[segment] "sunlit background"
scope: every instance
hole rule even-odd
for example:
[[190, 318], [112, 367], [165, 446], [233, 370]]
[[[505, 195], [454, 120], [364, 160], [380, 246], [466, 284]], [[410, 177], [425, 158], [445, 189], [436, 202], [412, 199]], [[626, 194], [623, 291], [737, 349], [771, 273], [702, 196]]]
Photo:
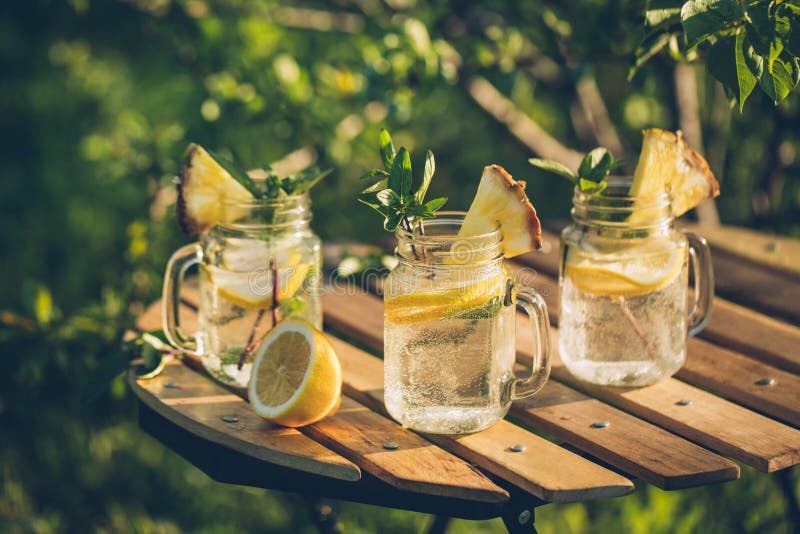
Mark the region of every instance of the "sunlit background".
[[[314, 229], [324, 239], [374, 241], [384, 234], [378, 216], [355, 201], [361, 173], [380, 164], [376, 142], [380, 127], [390, 127], [397, 145], [409, 147], [416, 168], [429, 147], [436, 153], [437, 173], [428, 197], [449, 196], [448, 209], [466, 209], [484, 165], [496, 162], [527, 183], [533, 202], [546, 225], [568, 218], [571, 184], [536, 172], [526, 161], [536, 155], [572, 162], [576, 154], [604, 144], [633, 168], [643, 126], [690, 130], [721, 182], [722, 194], [715, 206], [722, 222], [800, 236], [800, 101], [795, 91], [778, 109], [761, 94], [754, 94], [743, 114], [731, 109], [721, 87], [700, 67], [677, 64], [666, 54], [656, 57], [628, 83], [633, 53], [643, 34], [642, 2], [620, 0], [445, 2], [406, 0], [350, 0], [289, 2], [170, 0], [3, 1], [0, 7], [0, 223], [0, 357], [5, 371], [0, 376], [0, 530], [9, 532], [314, 532], [304, 501], [292, 495], [217, 484], [137, 428], [135, 400], [120, 376], [109, 385], [89, 382], [88, 376], [116, 352], [121, 334], [160, 291], [164, 265], [171, 251], [191, 239], [182, 235], [173, 217], [174, 183], [183, 150], [190, 140], [217, 150], [251, 168], [278, 161], [332, 168], [334, 173], [313, 191]], [[538, 532], [790, 532], [784, 488], [798, 485], [796, 474], [766, 476], [745, 468], [740, 482], [670, 493], [645, 486], [628, 498], [573, 505], [550, 505], [537, 510]], [[344, 532], [416, 532], [431, 520], [426, 515], [334, 502]], [[482, 523], [455, 521], [448, 532], [505, 532], [500, 520]]]

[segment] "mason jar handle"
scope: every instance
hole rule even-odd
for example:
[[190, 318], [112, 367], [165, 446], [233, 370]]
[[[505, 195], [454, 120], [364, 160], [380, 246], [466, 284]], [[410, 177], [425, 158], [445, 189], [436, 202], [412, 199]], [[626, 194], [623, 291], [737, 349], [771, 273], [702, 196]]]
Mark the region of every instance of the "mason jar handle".
[[197, 343], [195, 339], [184, 334], [181, 329], [179, 317], [180, 299], [180, 291], [186, 271], [192, 266], [200, 262], [201, 250], [197, 243], [192, 243], [177, 250], [172, 256], [167, 264], [162, 297], [162, 316], [164, 333], [170, 344], [179, 349], [194, 354], [198, 353]]
[[705, 238], [690, 232], [685, 233], [689, 246], [689, 253], [691, 258], [692, 270], [694, 281], [694, 299], [693, 308], [688, 316], [688, 335], [693, 336], [704, 329], [711, 311], [714, 293], [714, 276], [709, 246]]
[[517, 400], [529, 397], [539, 391], [545, 384], [550, 374], [551, 358], [550, 322], [545, 301], [537, 291], [527, 286], [517, 285], [517, 305], [525, 311], [529, 318], [535, 339], [532, 361], [531, 375], [525, 379], [515, 379], [512, 394], [512, 400]]

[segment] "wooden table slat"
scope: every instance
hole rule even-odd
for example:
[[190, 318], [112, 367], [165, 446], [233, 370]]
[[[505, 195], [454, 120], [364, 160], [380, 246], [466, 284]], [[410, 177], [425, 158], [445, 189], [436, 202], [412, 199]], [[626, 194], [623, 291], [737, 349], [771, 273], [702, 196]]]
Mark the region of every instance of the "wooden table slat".
[[[557, 345], [558, 331], [553, 329], [553, 359], [552, 376], [558, 380], [689, 439], [765, 472], [770, 472], [795, 465], [800, 462], [800, 431], [703, 390], [673, 378], [666, 379], [654, 385], [638, 388], [622, 388], [597, 386], [580, 381], [570, 374], [558, 356]], [[517, 332], [518, 360], [524, 362], [529, 358], [524, 347], [531, 347], [530, 334], [524, 327], [524, 317], [519, 318]], [[693, 403], [688, 406], [677, 405], [679, 400], [689, 400]]]
[[[509, 498], [508, 492], [497, 486], [467, 463], [387, 418], [378, 414], [354, 400], [345, 397], [337, 413], [319, 423], [301, 428], [302, 432], [349, 459], [371, 474], [396, 488], [421, 494], [435, 495], [494, 503], [506, 502]], [[388, 450], [384, 446], [389, 441], [399, 446], [393, 450]]]
[[[570, 502], [624, 495], [633, 491], [633, 484], [627, 479], [504, 420], [491, 428], [474, 434], [459, 436], [447, 436], [425, 435], [427, 439], [434, 441], [480, 467], [543, 500], [551, 502]], [[386, 413], [383, 401], [383, 368], [381, 360], [329, 334], [330, 339], [343, 365], [344, 389], [346, 393], [381, 413]], [[524, 445], [525, 451], [513, 452], [508, 449], [515, 444]]]
[[[255, 414], [248, 403], [239, 396], [176, 361], [165, 366], [164, 371], [156, 377], [148, 380], [138, 380], [131, 374], [128, 381], [139, 398], [149, 407], [162, 416], [188, 430], [199, 438], [226, 446], [243, 454], [274, 464], [310, 473], [318, 474], [346, 481], [360, 480], [360, 470], [355, 464], [294, 429], [286, 428], [270, 424]], [[224, 422], [223, 416], [234, 417], [236, 421]], [[168, 382], [176, 387], [167, 387]]]
[[[662, 488], [669, 489], [738, 478], [738, 465], [646, 422], [556, 383], [550, 383], [534, 398], [563, 398], [551, 411], [535, 409], [526, 415], [527, 410], [512, 405], [513, 415], [532, 425], [543, 429], [550, 434], [573, 444], [592, 455], [627, 472], [634, 474]], [[332, 327], [377, 350], [382, 350], [383, 340], [382, 303], [379, 299], [362, 291], [352, 288], [347, 291], [329, 292], [324, 299], [326, 321]], [[597, 419], [625, 420], [618, 428], [643, 436], [643, 448], [629, 447], [629, 437], [617, 431], [598, 433], [585, 432], [590, 426], [582, 423], [577, 426], [574, 419], [580, 415], [583, 400], [590, 404]], [[370, 382], [368, 378], [359, 386], [375, 394], [383, 383]], [[665, 451], [676, 460], [670, 462]]]

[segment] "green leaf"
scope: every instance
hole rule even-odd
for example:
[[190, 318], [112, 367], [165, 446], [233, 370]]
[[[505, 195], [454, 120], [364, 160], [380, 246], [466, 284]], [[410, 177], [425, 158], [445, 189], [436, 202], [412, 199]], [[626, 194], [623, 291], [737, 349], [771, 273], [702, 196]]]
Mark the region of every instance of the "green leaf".
[[379, 179], [388, 178], [389, 172], [382, 169], [375, 169], [370, 171], [369, 171], [361, 176], [360, 179], [361, 180]]
[[470, 320], [487, 319], [496, 317], [502, 307], [502, 302], [499, 296], [494, 296], [484, 304], [477, 307], [453, 314], [445, 317], [451, 319], [463, 319]]
[[776, 105], [782, 101], [797, 84], [798, 69], [795, 61], [786, 62], [781, 58], [774, 60], [772, 72], [765, 68], [759, 80], [759, 84], [762, 90], [773, 100]]
[[612, 154], [605, 147], [598, 147], [589, 152], [583, 159], [579, 167], [578, 174], [579, 178], [589, 180], [592, 182], [600, 182], [605, 178], [613, 167], [614, 161]]
[[388, 180], [389, 179], [385, 178], [362, 190], [360, 194], [365, 194], [374, 193], [379, 191], [388, 187]]
[[684, 4], [681, 10], [681, 22], [686, 36], [688, 48], [692, 48], [710, 36], [722, 30], [727, 26], [744, 19], [745, 13], [740, 4], [735, 0], [690, 0]]
[[555, 161], [536, 158], [530, 158], [528, 161], [531, 165], [545, 171], [559, 175], [573, 182], [577, 181], [577, 178], [574, 173], [561, 163]]
[[380, 204], [384, 206], [389, 207], [399, 206], [401, 203], [401, 198], [391, 189], [387, 188], [380, 191], [375, 195]]
[[321, 171], [316, 166], [312, 166], [292, 174], [282, 179], [280, 183], [284, 192], [290, 195], [296, 195], [301, 194], [309, 190], [321, 180], [330, 174], [331, 170]]
[[263, 192], [253, 180], [245, 172], [232, 162], [217, 154], [213, 150], [208, 150], [209, 155], [227, 172], [255, 198], [262, 198]]
[[440, 197], [431, 200], [425, 203], [426, 208], [432, 212], [434, 212], [441, 208], [447, 201], [447, 197]]
[[666, 32], [654, 32], [644, 38], [635, 51], [635, 55], [636, 59], [634, 64], [630, 69], [628, 75], [628, 81], [631, 81], [640, 67], [669, 44], [671, 38], [671, 34]]
[[382, 161], [386, 170], [389, 171], [392, 167], [396, 154], [390, 133], [387, 129], [383, 128], [380, 132], [379, 139], [379, 148]]
[[400, 213], [391, 213], [386, 215], [384, 222], [384, 229], [391, 232], [395, 231], [397, 227], [403, 219], [404, 214]]
[[745, 102], [753, 90], [757, 83], [758, 79], [762, 74], [763, 70], [763, 59], [756, 54], [745, 31], [741, 31], [736, 37], [735, 44], [735, 57], [738, 91], [739, 109], [741, 114]]
[[579, 178], [579, 186], [582, 192], [589, 194], [598, 194], [604, 190], [607, 186], [607, 182], [604, 181], [596, 182], [582, 178]]
[[414, 196], [415, 200], [420, 203], [423, 202], [428, 189], [435, 171], [435, 160], [432, 151], [428, 150], [426, 153], [426, 157], [422, 181], [415, 191]]
[[396, 192], [401, 198], [405, 198], [410, 192], [412, 180], [412, 176], [410, 156], [407, 150], [403, 147], [401, 147], [393, 161], [388, 182], [389, 188]]
[[681, 10], [684, 0], [649, 0], [646, 2], [645, 15], [646, 26], [653, 27], [666, 23], [679, 22]]

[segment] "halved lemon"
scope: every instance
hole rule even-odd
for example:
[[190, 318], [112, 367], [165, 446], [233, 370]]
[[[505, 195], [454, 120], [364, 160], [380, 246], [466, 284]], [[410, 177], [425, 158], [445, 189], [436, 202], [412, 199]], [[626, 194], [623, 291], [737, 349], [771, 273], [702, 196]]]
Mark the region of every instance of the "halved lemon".
[[488, 303], [492, 298], [504, 296], [506, 276], [496, 275], [466, 285], [440, 291], [423, 291], [400, 295], [384, 300], [384, 308], [385, 320], [395, 324], [413, 324], [445, 318], [478, 308]]
[[680, 275], [687, 257], [687, 251], [684, 247], [676, 249], [643, 254], [633, 257], [628, 256], [618, 259], [600, 259], [583, 256], [575, 250], [571, 251], [564, 270], [574, 286], [582, 291], [602, 296], [621, 296], [628, 297], [646, 294], [661, 289]]
[[260, 416], [270, 421], [284, 426], [297, 427], [314, 423], [333, 413], [340, 402], [342, 379], [341, 366], [333, 348], [323, 333], [305, 321], [292, 319], [280, 322], [268, 335], [257, 352], [248, 389], [250, 403]]
[[[272, 307], [273, 275], [268, 268], [262, 268], [246, 272], [233, 271], [214, 266], [203, 266], [204, 273], [208, 278], [210, 283], [215, 286], [220, 297], [226, 299], [239, 306], [250, 309], [260, 309]], [[311, 264], [299, 263], [278, 269], [278, 301], [283, 302], [292, 297], [301, 287], [311, 269]]]

